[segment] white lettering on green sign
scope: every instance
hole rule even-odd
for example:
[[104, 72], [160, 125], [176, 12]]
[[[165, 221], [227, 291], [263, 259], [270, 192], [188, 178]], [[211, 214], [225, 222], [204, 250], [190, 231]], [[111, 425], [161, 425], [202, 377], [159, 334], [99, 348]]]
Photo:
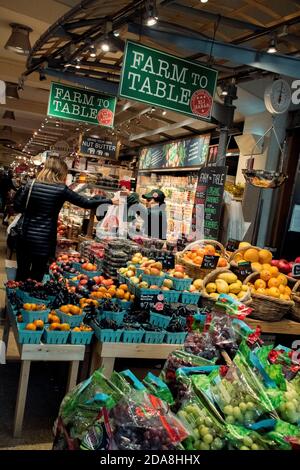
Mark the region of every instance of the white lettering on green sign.
[[128, 41], [126, 47], [123, 64], [119, 95], [124, 97], [163, 107], [196, 117], [206, 119], [210, 119], [211, 112], [217, 77], [217, 72], [200, 64], [184, 59], [138, 44]]

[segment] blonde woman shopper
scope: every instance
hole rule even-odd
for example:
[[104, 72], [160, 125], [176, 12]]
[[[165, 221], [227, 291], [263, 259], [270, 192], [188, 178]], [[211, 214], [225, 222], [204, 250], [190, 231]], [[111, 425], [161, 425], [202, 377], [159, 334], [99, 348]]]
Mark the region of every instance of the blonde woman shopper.
[[17, 242], [17, 280], [25, 280], [29, 278], [41, 281], [47, 270], [48, 262], [55, 254], [57, 238], [57, 224], [58, 216], [63, 204], [67, 201], [75, 205], [86, 209], [91, 208], [95, 208], [102, 204], [110, 205], [115, 202], [114, 200], [104, 199], [98, 197], [90, 198], [84, 197], [69, 189], [65, 183], [68, 169], [66, 164], [59, 157], [51, 156], [46, 161], [43, 169], [38, 175], [36, 180], [29, 182], [22, 188], [17, 191], [14, 201], [14, 207], [16, 211], [22, 213], [22, 224], [19, 236]]

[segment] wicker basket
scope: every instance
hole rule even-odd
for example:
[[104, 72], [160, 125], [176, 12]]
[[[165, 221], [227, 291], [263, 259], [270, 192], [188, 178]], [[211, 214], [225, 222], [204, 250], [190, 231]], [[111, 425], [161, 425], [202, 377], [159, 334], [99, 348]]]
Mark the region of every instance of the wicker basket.
[[[251, 293], [252, 300], [250, 306], [253, 310], [250, 317], [260, 320], [268, 321], [273, 322], [279, 321], [291, 311], [294, 305], [294, 301], [288, 301], [268, 296], [261, 294], [257, 294]], [[245, 279], [244, 284], [248, 284], [249, 282], [254, 283], [257, 278], [259, 278], [259, 272], [254, 272]]]
[[294, 305], [291, 311], [291, 316], [295, 321], [300, 322], [300, 281], [297, 281], [294, 286], [292, 290], [292, 298], [294, 302]]
[[253, 245], [249, 246], [238, 249], [232, 253], [231, 254], [229, 258], [229, 262], [231, 267], [237, 268], [238, 267], [238, 263], [234, 260], [235, 256], [240, 253], [240, 254], [244, 254], [248, 249], [255, 249], [259, 251], [263, 248], [261, 248], [256, 246], [251, 246]]
[[[224, 246], [220, 243], [214, 240], [201, 240], [192, 243], [187, 246], [183, 251], [176, 254], [176, 264], [180, 264], [180, 265], [184, 266], [186, 274], [193, 279], [203, 279], [208, 273], [213, 271], [213, 269], [209, 270], [210, 269], [203, 269], [199, 266], [194, 264], [194, 263], [183, 258], [184, 254], [188, 251], [192, 249], [196, 246], [204, 246], [208, 244], [212, 245], [220, 252], [222, 257], [227, 258], [226, 252]], [[229, 263], [228, 266], [229, 268]]]
[[[231, 269], [225, 268], [217, 268], [206, 276], [203, 281], [202, 289], [201, 292], [202, 306], [206, 306], [211, 307], [215, 305], [216, 299], [212, 299], [206, 291], [206, 285], [211, 282], [214, 282], [219, 274], [224, 273], [232, 273]], [[251, 301], [251, 296], [250, 289], [247, 290], [249, 291], [245, 291], [245, 296], [238, 300], [244, 304], [249, 305]]]

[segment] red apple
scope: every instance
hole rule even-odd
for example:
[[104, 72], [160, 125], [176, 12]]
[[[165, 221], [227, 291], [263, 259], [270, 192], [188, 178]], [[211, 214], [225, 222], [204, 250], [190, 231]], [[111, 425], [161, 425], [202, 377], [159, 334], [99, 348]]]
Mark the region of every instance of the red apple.
[[274, 266], [278, 267], [279, 261], [279, 260], [274, 259], [271, 261], [271, 265]]
[[279, 259], [278, 267], [279, 271], [280, 271], [285, 274], [288, 274], [290, 271], [291, 270], [289, 262], [287, 260], [281, 259], [280, 261]]
[[300, 263], [300, 257], [297, 257], [294, 262], [296, 263]]

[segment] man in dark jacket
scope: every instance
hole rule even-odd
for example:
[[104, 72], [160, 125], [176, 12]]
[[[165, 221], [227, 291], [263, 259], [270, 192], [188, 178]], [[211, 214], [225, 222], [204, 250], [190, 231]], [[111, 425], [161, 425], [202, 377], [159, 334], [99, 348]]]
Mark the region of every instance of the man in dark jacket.
[[166, 215], [165, 194], [160, 189], [154, 189], [148, 193], [143, 195], [142, 198], [146, 199], [147, 203], [148, 211], [147, 215], [148, 217], [146, 231], [146, 235], [151, 238], [155, 238], [165, 240], [167, 233], [167, 220]]

